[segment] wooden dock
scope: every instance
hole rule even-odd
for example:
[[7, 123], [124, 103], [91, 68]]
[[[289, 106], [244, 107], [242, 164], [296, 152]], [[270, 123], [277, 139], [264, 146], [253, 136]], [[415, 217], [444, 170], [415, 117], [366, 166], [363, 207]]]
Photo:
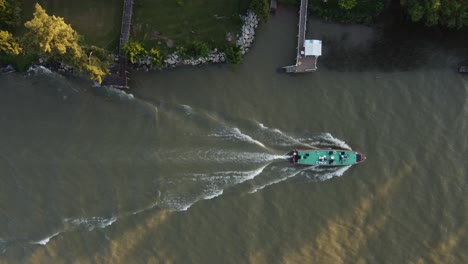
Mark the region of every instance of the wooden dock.
[[[307, 13], [308, 0], [301, 0], [300, 8], [299, 12], [298, 35], [298, 39], [296, 51], [297, 51], [296, 60], [296, 64], [294, 65], [283, 67], [287, 73], [293, 73], [312, 72], [317, 70], [317, 64], [316, 66], [318, 56], [314, 55], [309, 55], [306, 53], [305, 40], [306, 42], [307, 20]], [[320, 42], [320, 55], [321, 53], [321, 40]]]
[[124, 4], [123, 11], [121, 29], [119, 47], [119, 55], [118, 66], [111, 69], [111, 73], [103, 80], [103, 85], [109, 86], [120, 89], [129, 89], [128, 82], [127, 59], [123, 50], [124, 46], [128, 42], [130, 35], [131, 24], [133, 9], [133, 0], [124, 0]]

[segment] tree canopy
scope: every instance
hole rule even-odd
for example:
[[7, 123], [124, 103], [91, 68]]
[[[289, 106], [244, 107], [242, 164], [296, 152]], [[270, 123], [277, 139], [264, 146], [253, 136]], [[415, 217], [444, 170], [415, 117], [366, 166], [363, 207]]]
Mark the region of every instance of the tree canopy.
[[21, 11], [19, 2], [16, 0], [0, 0], [0, 29], [11, 28], [16, 26], [20, 24], [21, 15]]
[[54, 16], [49, 16], [39, 4], [36, 4], [32, 20], [28, 21], [24, 24], [28, 31], [25, 36], [31, 46], [39, 52], [49, 55], [62, 55], [66, 54], [70, 55], [74, 58], [79, 58], [83, 56], [81, 47], [79, 46], [78, 41], [79, 37], [77, 33], [70, 25], [65, 23], [63, 18]]
[[465, 0], [401, 0], [401, 3], [408, 13], [412, 21], [417, 22], [423, 22], [428, 26], [434, 26], [439, 25], [451, 28], [460, 28], [468, 26], [468, 2]]
[[4, 53], [12, 55], [19, 55], [22, 51], [22, 49], [19, 43], [16, 38], [13, 37], [12, 34], [7, 31], [1, 30], [0, 31], [0, 53]]
[[61, 61], [70, 65], [88, 74], [90, 78], [100, 83], [108, 71], [105, 64], [101, 59], [96, 56], [91, 56], [91, 49], [89, 57], [81, 45], [80, 47], [78, 33], [68, 24], [66, 24], [63, 18], [54, 16], [49, 16], [43, 8], [38, 4], [36, 4], [33, 18], [25, 23], [27, 31], [24, 37], [25, 41], [30, 52], [38, 54], [48, 59]]

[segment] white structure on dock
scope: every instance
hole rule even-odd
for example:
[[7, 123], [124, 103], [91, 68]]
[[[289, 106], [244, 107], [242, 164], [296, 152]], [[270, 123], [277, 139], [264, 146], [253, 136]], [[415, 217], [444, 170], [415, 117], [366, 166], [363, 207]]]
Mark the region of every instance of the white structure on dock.
[[322, 54], [322, 41], [320, 40], [305, 40], [304, 43], [304, 54], [302, 55], [309, 56], [315, 56], [316, 58]]
[[322, 40], [309, 40], [305, 39], [306, 32], [307, 28], [307, 10], [308, 0], [301, 0], [301, 3], [299, 13], [298, 36], [297, 51], [296, 60], [296, 64], [294, 65], [283, 67], [288, 73], [294, 73], [313, 72], [317, 70], [317, 61], [318, 57], [322, 55]]

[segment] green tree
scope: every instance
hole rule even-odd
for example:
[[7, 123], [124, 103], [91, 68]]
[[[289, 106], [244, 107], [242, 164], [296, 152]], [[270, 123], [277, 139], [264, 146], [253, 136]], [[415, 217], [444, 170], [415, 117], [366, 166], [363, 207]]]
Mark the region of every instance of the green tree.
[[350, 10], [356, 6], [357, 2], [357, 0], [339, 0], [339, 5], [342, 9], [349, 10]]
[[0, 28], [11, 28], [19, 25], [20, 23], [21, 17], [21, 13], [20, 4], [18, 0], [0, 0]]
[[209, 53], [209, 48], [207, 44], [199, 41], [194, 41], [185, 46], [186, 50], [186, 54], [190, 57], [194, 58], [207, 57]]
[[36, 4], [32, 20], [26, 22], [25, 25], [27, 32], [24, 37], [25, 40], [33, 51], [48, 56], [58, 56], [63, 57], [65, 54], [69, 56], [73, 59], [78, 59], [84, 56], [81, 48], [78, 43], [79, 37], [77, 33], [70, 25], [65, 23], [63, 18], [54, 16], [49, 16], [39, 4]]
[[12, 55], [18, 55], [22, 53], [22, 49], [17, 39], [15, 38], [7, 31], [0, 30], [0, 53], [4, 53]]
[[135, 59], [140, 58], [145, 55], [146, 55], [146, 51], [142, 45], [137, 41], [133, 40], [129, 40], [125, 45], [123, 49], [124, 49], [125, 55], [129, 57], [130, 62], [133, 63], [135, 62]]
[[451, 28], [460, 28], [468, 26], [468, 1], [464, 0], [400, 0], [401, 4], [408, 14], [412, 21], [417, 22], [422, 22], [429, 26], [435, 26], [439, 25]]
[[239, 64], [242, 60], [242, 56], [241, 47], [236, 45], [230, 45], [230, 46], [226, 48], [225, 53], [226, 57], [226, 61], [231, 64]]
[[36, 4], [33, 18], [25, 23], [27, 31], [24, 37], [24, 42], [27, 47], [29, 52], [33, 54], [39, 54], [40, 56], [49, 60], [63, 62], [87, 74], [92, 79], [101, 83], [103, 78], [108, 72], [106, 63], [97, 56], [91, 56], [92, 46], [89, 55], [88, 55], [79, 43], [79, 35], [70, 25], [65, 23], [63, 18], [48, 15], [44, 9], [38, 4]]
[[269, 15], [269, 1], [267, 0], [252, 0], [250, 4], [250, 9], [252, 9], [255, 14], [259, 17], [261, 21], [265, 22], [268, 21]]

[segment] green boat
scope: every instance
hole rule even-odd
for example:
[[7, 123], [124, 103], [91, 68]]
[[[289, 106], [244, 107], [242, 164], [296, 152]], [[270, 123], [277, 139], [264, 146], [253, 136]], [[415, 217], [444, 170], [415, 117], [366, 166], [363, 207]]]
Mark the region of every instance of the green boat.
[[296, 165], [321, 166], [347, 166], [363, 162], [367, 158], [362, 154], [355, 151], [344, 150], [328, 149], [294, 149], [288, 153], [288, 161]]

